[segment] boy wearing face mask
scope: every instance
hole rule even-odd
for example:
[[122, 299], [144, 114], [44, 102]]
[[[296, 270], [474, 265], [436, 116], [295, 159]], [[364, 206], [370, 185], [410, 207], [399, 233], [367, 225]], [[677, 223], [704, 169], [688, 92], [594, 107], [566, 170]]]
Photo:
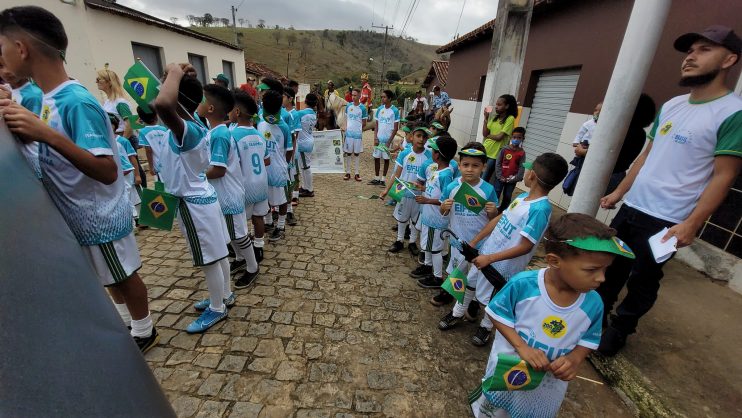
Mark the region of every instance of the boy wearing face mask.
[[509, 144], [503, 147], [500, 151], [496, 161], [496, 172], [495, 193], [499, 197], [502, 192], [501, 204], [498, 209], [499, 212], [504, 211], [510, 204], [513, 192], [517, 183], [523, 180], [524, 172], [523, 164], [526, 160], [526, 155], [522, 145], [525, 138], [525, 129], [521, 127], [513, 128], [512, 136]]

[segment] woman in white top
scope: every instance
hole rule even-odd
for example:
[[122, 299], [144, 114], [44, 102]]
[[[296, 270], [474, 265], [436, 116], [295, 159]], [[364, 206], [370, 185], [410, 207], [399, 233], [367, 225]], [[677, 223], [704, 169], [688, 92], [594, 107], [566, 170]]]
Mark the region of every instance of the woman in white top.
[[99, 90], [105, 93], [107, 97], [102, 106], [105, 111], [116, 115], [119, 120], [119, 127], [116, 133], [130, 139], [132, 131], [128, 122], [123, 118], [132, 115], [131, 107], [125, 96], [119, 76], [113, 71], [108, 69], [108, 64], [106, 64], [104, 69], [97, 71], [96, 83]]

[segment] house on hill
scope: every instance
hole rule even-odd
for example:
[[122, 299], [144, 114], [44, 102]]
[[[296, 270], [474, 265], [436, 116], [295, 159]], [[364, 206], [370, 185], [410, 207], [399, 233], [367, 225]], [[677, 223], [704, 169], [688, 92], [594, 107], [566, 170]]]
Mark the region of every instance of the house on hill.
[[263, 64], [251, 61], [245, 60], [245, 70], [248, 77], [252, 76], [259, 80], [265, 77], [273, 78], [278, 80], [285, 84], [289, 81], [286, 77], [275, 71]]

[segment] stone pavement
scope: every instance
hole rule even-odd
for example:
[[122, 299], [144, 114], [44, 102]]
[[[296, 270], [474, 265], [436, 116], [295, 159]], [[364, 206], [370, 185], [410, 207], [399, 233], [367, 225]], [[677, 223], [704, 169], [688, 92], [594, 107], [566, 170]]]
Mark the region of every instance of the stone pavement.
[[[162, 339], [145, 357], [180, 417], [200, 417], [465, 417], [470, 415], [466, 398], [482, 376], [490, 348], [475, 348], [468, 340], [477, 327], [469, 324], [443, 334], [435, 327], [448, 308], [435, 308], [427, 302], [436, 292], [419, 288], [407, 275], [417, 264], [407, 253], [392, 256], [385, 251], [393, 240], [391, 210], [378, 200], [365, 200], [355, 197], [381, 193], [381, 188], [365, 185], [372, 170], [370, 151], [362, 154], [364, 182], [343, 181], [341, 175], [315, 175], [316, 198], [302, 199], [297, 211], [299, 226], [287, 227], [287, 238], [276, 245], [266, 244], [265, 257], [256, 286], [240, 291], [228, 319], [202, 335], [187, 335], [183, 330], [197, 315], [191, 304], [207, 295], [202, 272], [192, 266], [184, 241], [176, 227], [172, 233], [148, 229], [137, 233], [144, 265], [140, 273], [149, 287], [153, 315]], [[577, 380], [571, 384], [560, 417], [594, 416], [625, 417], [633, 413], [609, 387]], [[601, 379], [587, 362], [579, 374], [594, 379]]]

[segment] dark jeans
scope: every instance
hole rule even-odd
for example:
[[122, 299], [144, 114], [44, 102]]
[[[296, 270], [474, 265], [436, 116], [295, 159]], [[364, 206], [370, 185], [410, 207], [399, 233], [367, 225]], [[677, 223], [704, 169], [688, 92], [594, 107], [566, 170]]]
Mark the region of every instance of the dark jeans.
[[510, 183], [505, 183], [495, 178], [495, 182], [494, 186], [496, 194], [499, 200], [502, 192], [502, 197], [499, 204], [498, 208], [498, 212], [501, 212], [505, 209], [510, 205], [512, 199], [512, 195], [516, 186], [516, 182]]
[[483, 180], [493, 185], [494, 186], [496, 181], [493, 177], [496, 171], [496, 159], [492, 159], [488, 158], [482, 177]]
[[627, 335], [635, 332], [639, 319], [650, 310], [655, 303], [663, 274], [662, 267], [666, 262], [656, 264], [647, 240], [665, 227], [672, 227], [674, 223], [659, 219], [635, 209], [631, 208], [624, 204], [612, 222], [611, 227], [617, 230], [617, 236], [622, 240], [632, 249], [636, 256], [635, 261], [621, 256], [616, 256], [614, 261], [608, 268], [605, 275], [605, 281], [597, 290], [604, 302], [604, 325], [606, 317], [611, 311], [624, 285], [628, 288], [626, 296], [616, 309], [616, 315], [610, 325]]

